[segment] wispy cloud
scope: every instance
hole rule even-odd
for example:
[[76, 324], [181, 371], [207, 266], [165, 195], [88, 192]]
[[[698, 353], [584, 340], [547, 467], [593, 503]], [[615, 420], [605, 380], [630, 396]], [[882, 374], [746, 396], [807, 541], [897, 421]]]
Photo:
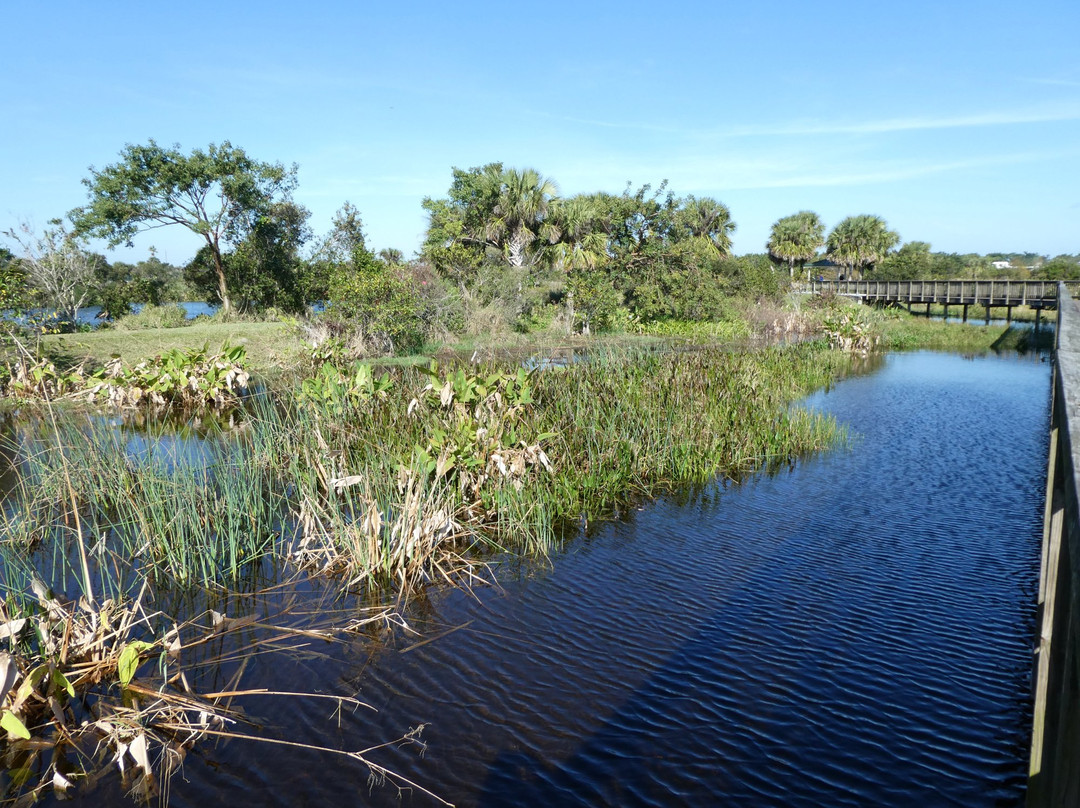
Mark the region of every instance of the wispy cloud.
[[732, 129], [730, 134], [761, 135], [871, 134], [921, 130], [932, 130], [1000, 126], [1080, 120], [1080, 104], [1072, 104], [1056, 108], [1012, 111], [995, 111], [965, 115], [949, 116], [919, 116], [846, 123], [803, 122], [776, 127], [748, 127], [742, 131]]
[[[829, 121], [806, 119], [774, 124], [751, 124], [711, 128], [685, 127], [644, 122], [618, 121], [559, 116], [561, 120], [588, 126], [671, 135], [679, 135], [689, 138], [731, 138], [777, 136], [803, 136], [849, 134], [881, 134], [909, 131], [988, 127], [1071, 121], [1080, 120], [1080, 102], [1023, 110], [991, 111], [958, 115], [923, 115], [860, 121]], [[535, 113], [549, 118], [547, 113]]]
[[[680, 159], [656, 163], [639, 162], [634, 165], [635, 182], [657, 182], [665, 177], [677, 193], [721, 194], [734, 190], [765, 190], [769, 189], [847, 187], [903, 182], [933, 176], [985, 168], [1058, 160], [1075, 160], [1080, 154], [1080, 148], [1069, 151], [1036, 151], [989, 155], [976, 158], [932, 161], [884, 161], [864, 160], [849, 162], [834, 159], [827, 162], [794, 155], [785, 158], [748, 160], [683, 155]], [[621, 187], [625, 181], [626, 163], [592, 163], [559, 166], [558, 173], [566, 189], [572, 192]]]

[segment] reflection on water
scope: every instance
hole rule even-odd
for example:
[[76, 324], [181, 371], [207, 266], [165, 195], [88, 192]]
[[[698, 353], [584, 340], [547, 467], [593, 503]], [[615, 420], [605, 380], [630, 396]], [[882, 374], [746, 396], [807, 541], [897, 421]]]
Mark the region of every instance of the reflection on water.
[[[310, 640], [305, 655], [263, 653], [243, 662], [245, 686], [356, 696], [378, 710], [341, 711], [296, 698], [240, 698], [247, 733], [359, 751], [425, 724], [426, 755], [412, 747], [376, 749], [368, 755], [460, 806], [643, 805], [863, 806], [870, 805], [1017, 805], [1023, 799], [1029, 715], [1028, 699], [1048, 423], [1049, 365], [1034, 359], [918, 354], [889, 356], [877, 372], [846, 381], [807, 401], [851, 427], [851, 447], [800, 463], [794, 470], [685, 492], [587, 527], [550, 563], [509, 562], [497, 571], [500, 586], [450, 592], [433, 590], [413, 601], [405, 615], [411, 631], [376, 628], [343, 645]], [[433, 805], [419, 792], [370, 785], [363, 765], [312, 750], [232, 741], [196, 747], [171, 792], [176, 806]], [[123, 804], [115, 783], [85, 798], [85, 804]], [[221, 668], [220, 683], [231, 684], [235, 669]]]

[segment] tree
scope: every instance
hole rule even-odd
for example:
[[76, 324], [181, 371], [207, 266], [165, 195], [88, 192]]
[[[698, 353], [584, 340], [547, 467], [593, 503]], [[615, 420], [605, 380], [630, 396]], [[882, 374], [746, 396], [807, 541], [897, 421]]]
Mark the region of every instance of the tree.
[[349, 263], [358, 250], [366, 250], [366, 239], [363, 229], [362, 217], [358, 209], [350, 202], [346, 201], [334, 215], [331, 225], [331, 229], [316, 250], [316, 259], [336, 263]]
[[392, 266], [402, 266], [405, 262], [404, 254], [401, 250], [394, 248], [383, 248], [377, 254], [378, 258], [386, 264]]
[[827, 257], [833, 262], [846, 268], [848, 278], [860, 276], [864, 270], [871, 269], [887, 255], [889, 251], [899, 243], [900, 237], [896, 232], [888, 230], [886, 222], [878, 216], [866, 215], [846, 217], [830, 232], [827, 241]]
[[937, 263], [933, 254], [929, 243], [916, 241], [904, 243], [898, 250], [889, 254], [873, 271], [874, 279], [881, 280], [915, 280], [928, 279], [934, 276]]
[[352, 264], [356, 255], [367, 252], [362, 220], [359, 210], [347, 200], [333, 216], [330, 230], [315, 246], [308, 257], [299, 266], [297, 283], [305, 302], [327, 301], [331, 278], [341, 267]]
[[374, 353], [407, 353], [419, 348], [423, 338], [423, 324], [419, 315], [420, 301], [399, 266], [389, 265], [381, 261], [365, 248], [360, 247], [353, 254], [348, 264], [337, 264], [330, 277], [326, 318], [354, 331]]
[[27, 292], [27, 275], [22, 263], [15, 254], [5, 247], [0, 246], [0, 311], [17, 311], [25, 307]]
[[693, 238], [700, 239], [714, 249], [718, 255], [725, 257], [730, 254], [732, 242], [731, 237], [736, 228], [727, 206], [709, 197], [699, 199], [690, 194], [681, 204], [674, 214], [674, 231], [677, 238]]
[[773, 224], [770, 238], [766, 246], [771, 259], [777, 263], [787, 263], [789, 270], [789, 278], [794, 278], [794, 269], [797, 263], [801, 274], [806, 263], [814, 260], [820, 248], [825, 244], [824, 225], [819, 216], [810, 210], [800, 212], [780, 219]]
[[17, 228], [6, 231], [5, 235], [14, 240], [22, 250], [21, 264], [33, 288], [39, 292], [46, 306], [55, 309], [64, 322], [75, 323], [78, 309], [84, 305], [91, 294], [98, 258], [84, 251], [75, 235], [68, 231], [61, 220], [55, 218], [39, 236], [27, 222]]
[[[422, 254], [442, 277], [452, 281], [458, 288], [466, 321], [470, 321], [472, 312], [493, 305], [509, 318], [520, 318], [535, 305], [535, 272], [544, 267], [548, 247], [558, 240], [558, 232], [551, 222], [548, 212], [556, 193], [555, 184], [531, 169], [504, 169], [500, 162], [466, 170], [454, 169], [448, 197], [436, 200], [425, 198], [423, 206], [429, 215], [429, 227]], [[474, 310], [474, 301], [481, 305]]]
[[498, 179], [498, 192], [493, 209], [486, 213], [483, 233], [487, 244], [501, 251], [511, 267], [522, 268], [532, 261], [529, 248], [539, 239], [552, 243], [557, 239], [557, 233], [546, 220], [550, 202], [557, 195], [557, 188], [552, 180], [541, 177], [534, 169], [506, 169]]
[[557, 242], [550, 251], [552, 263], [566, 279], [567, 326], [572, 330], [576, 323], [575, 298], [581, 299], [582, 334], [591, 333], [591, 325], [617, 306], [618, 299], [609, 277], [599, 269], [607, 259], [607, 234], [601, 211], [595, 197], [579, 195], [565, 200], [556, 199], [550, 207], [550, 224], [559, 234]]
[[223, 311], [230, 312], [233, 306], [224, 260], [224, 245], [238, 245], [247, 238], [261, 218], [270, 214], [275, 204], [289, 201], [296, 184], [296, 168], [256, 161], [228, 141], [183, 155], [178, 145], [166, 150], [151, 139], [147, 145], [127, 145], [121, 152], [121, 161], [100, 171], [90, 168], [91, 176], [82, 182], [88, 187], [89, 204], [70, 213], [77, 234], [105, 238], [111, 246], [127, 244], [141, 231], [178, 224], [199, 235], [205, 242], [206, 255], [213, 270]]
[[532, 265], [537, 253], [531, 248], [539, 239], [553, 244], [558, 234], [546, 221], [548, 209], [557, 192], [555, 184], [532, 169], [504, 169], [501, 163], [491, 163], [465, 171], [455, 168], [448, 198], [439, 200], [425, 199], [422, 206], [429, 212], [429, 226], [424, 251], [441, 271], [477, 267], [488, 253], [501, 256], [509, 266], [519, 268]]
[[466, 171], [456, 168], [452, 169], [452, 182], [446, 198], [436, 200], [426, 197], [421, 204], [430, 217], [422, 253], [441, 276], [453, 282], [458, 287], [463, 303], [467, 305], [470, 286], [475, 282], [479, 269], [485, 258], [485, 243], [475, 235], [482, 231], [483, 211], [493, 209], [497, 194], [497, 179], [502, 173], [502, 163], [491, 163], [481, 167], [475, 167]]
[[1064, 254], [1045, 261], [1032, 275], [1033, 278], [1052, 280], [1080, 280], [1080, 256]]
[[729, 258], [731, 233], [736, 229], [727, 207], [713, 199], [689, 197], [682, 201], [668, 190], [666, 180], [654, 191], [649, 184], [632, 191], [629, 183], [621, 195], [597, 194], [598, 202], [603, 208], [608, 237], [609, 269], [614, 284], [633, 313], [643, 321], [669, 317], [698, 320], [716, 316], [726, 290], [721, 265]]
[[[303, 310], [305, 302], [305, 290], [301, 281], [302, 272], [300, 250], [312, 235], [308, 222], [310, 214], [307, 209], [291, 201], [275, 202], [252, 226], [245, 239], [223, 257], [224, 270], [234, 303], [239, 308], [263, 309], [271, 307], [294, 312]], [[213, 272], [208, 279], [204, 275], [201, 287], [212, 295], [216, 285]]]

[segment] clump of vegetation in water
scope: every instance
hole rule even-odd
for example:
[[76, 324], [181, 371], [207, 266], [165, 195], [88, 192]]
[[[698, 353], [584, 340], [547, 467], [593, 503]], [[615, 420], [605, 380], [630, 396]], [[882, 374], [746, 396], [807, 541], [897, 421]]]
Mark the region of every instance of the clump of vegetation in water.
[[[743, 355], [712, 349], [667, 354], [598, 356], [570, 367], [530, 373], [518, 368], [396, 368], [378, 374], [364, 364], [339, 369], [329, 364], [273, 401], [260, 397], [236, 434], [206, 443], [196, 456], [171, 453], [148, 438], [147, 448], [133, 455], [121, 430], [106, 421], [74, 417], [38, 422], [40, 437], [24, 426], [9, 451], [22, 457], [21, 493], [5, 520], [10, 540], [30, 545], [69, 523], [74, 509], [145, 572], [180, 582], [228, 581], [248, 565], [266, 560], [324, 558], [324, 568], [348, 567], [350, 582], [423, 580], [432, 574], [432, 558], [458, 558], [481, 545], [530, 550], [548, 546], [555, 521], [599, 514], [625, 498], [654, 494], [674, 486], [703, 482], [717, 474], [738, 475], [826, 447], [841, 437], [836, 424], [789, 409], [791, 401], [832, 379], [843, 360], [818, 343]], [[63, 495], [70, 480], [74, 497]]]
[[866, 355], [876, 347], [880, 338], [872, 323], [856, 309], [843, 310], [836, 315], [826, 317], [822, 324], [832, 346], [844, 352]]
[[131, 367], [127, 366], [116, 356], [103, 367], [89, 374], [81, 365], [66, 371], [59, 370], [51, 360], [27, 353], [8, 369], [8, 379], [2, 390], [6, 397], [53, 401], [64, 398], [80, 398], [121, 408], [129, 408], [144, 405], [159, 407], [173, 405], [183, 408], [211, 408], [224, 409], [236, 406], [247, 387], [249, 375], [244, 367], [246, 350], [243, 346], [223, 346], [219, 353], [210, 354], [207, 344], [200, 349], [171, 349]]
[[[302, 492], [303, 553], [328, 567], [347, 566], [354, 582], [368, 575], [404, 580], [427, 577], [420, 559], [432, 560], [435, 545], [452, 554], [488, 544], [517, 550], [548, 547], [556, 521], [601, 514], [628, 498], [659, 493], [673, 486], [704, 482], [718, 474], [739, 475], [764, 466], [786, 463], [806, 452], [822, 449], [842, 438], [834, 422], [788, 408], [793, 399], [830, 380], [843, 360], [817, 344], [744, 356], [713, 349], [677, 354], [594, 357], [589, 362], [532, 374], [491, 369], [399, 370], [392, 395], [355, 402], [345, 417], [331, 421], [307, 408], [266, 408], [250, 426], [267, 468], [278, 468], [295, 492]], [[388, 561], [409, 558], [408, 570]]]

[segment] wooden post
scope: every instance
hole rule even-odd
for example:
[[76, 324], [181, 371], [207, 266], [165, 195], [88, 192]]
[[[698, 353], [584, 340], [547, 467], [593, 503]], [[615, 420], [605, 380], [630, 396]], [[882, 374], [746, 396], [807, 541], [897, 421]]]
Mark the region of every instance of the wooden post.
[[963, 322], [967, 324], [968, 318], [968, 304], [964, 303], [962, 306], [963, 312]]
[[1007, 325], [1011, 325], [1011, 314], [1012, 306], [1006, 306], [1007, 312]]
[[990, 324], [991, 314], [991, 306], [989, 300], [988, 300], [985, 306], [986, 313], [985, 320], [985, 324], [988, 325]]
[[948, 319], [949, 309], [949, 304], [950, 303], [946, 302], [943, 304], [944, 318], [947, 322]]

